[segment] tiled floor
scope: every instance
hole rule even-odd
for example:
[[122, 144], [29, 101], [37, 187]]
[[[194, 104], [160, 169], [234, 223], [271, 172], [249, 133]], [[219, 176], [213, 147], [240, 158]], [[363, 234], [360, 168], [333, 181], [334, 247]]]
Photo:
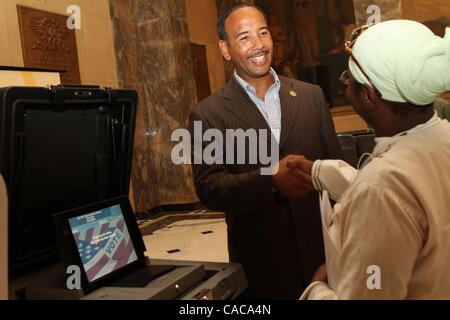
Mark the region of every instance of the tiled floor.
[[149, 235], [143, 237], [147, 248], [147, 255], [153, 259], [164, 259], [194, 261], [223, 262], [228, 262], [226, 225], [224, 219], [198, 219], [194, 220], [184, 220], [173, 223], [155, 231]]

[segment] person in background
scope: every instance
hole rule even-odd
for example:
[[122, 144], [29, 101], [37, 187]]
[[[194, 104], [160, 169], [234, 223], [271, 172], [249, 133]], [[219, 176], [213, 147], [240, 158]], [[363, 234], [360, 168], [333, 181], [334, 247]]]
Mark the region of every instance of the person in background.
[[[350, 40], [346, 42], [346, 51], [350, 55], [349, 70], [341, 77], [347, 86], [346, 95], [355, 109], [375, 130], [377, 136], [375, 150], [359, 172], [342, 161], [328, 160], [309, 161], [305, 158], [297, 158], [289, 162], [289, 167], [311, 174], [314, 189], [322, 191], [322, 212], [327, 264], [318, 269], [312, 283], [303, 294], [302, 299], [450, 299], [450, 275], [448, 270], [450, 256], [450, 123], [439, 118], [433, 108], [433, 103], [440, 94], [450, 90], [450, 28], [444, 38], [436, 36], [425, 26], [417, 22], [405, 20], [393, 20], [356, 30]], [[328, 196], [337, 202], [333, 209], [329, 203]]]

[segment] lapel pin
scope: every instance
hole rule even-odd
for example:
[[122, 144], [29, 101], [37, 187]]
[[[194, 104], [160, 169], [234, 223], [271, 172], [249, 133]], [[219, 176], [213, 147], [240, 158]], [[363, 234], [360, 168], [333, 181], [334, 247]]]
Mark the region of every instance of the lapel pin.
[[290, 91], [290, 95], [293, 97], [297, 97], [297, 93], [294, 91]]

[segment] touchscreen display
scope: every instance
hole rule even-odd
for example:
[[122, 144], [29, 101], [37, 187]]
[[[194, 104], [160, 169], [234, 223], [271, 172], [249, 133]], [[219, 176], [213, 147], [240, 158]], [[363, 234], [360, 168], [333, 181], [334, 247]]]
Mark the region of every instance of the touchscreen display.
[[69, 219], [70, 226], [84, 270], [90, 283], [106, 276], [138, 260], [134, 246], [127, 228], [120, 204], [91, 213]]

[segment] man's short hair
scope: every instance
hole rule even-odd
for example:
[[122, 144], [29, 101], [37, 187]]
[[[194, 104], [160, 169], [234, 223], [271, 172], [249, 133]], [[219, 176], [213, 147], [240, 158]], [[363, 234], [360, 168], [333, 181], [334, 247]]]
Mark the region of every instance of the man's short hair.
[[230, 6], [222, 12], [222, 13], [219, 17], [217, 25], [217, 32], [220, 40], [228, 40], [228, 36], [226, 31], [225, 26], [226, 21], [231, 14], [235, 11], [239, 9], [247, 7], [251, 7], [256, 9], [261, 12], [264, 17], [266, 22], [268, 21], [265, 13], [261, 8], [256, 5], [248, 3], [239, 3]]

